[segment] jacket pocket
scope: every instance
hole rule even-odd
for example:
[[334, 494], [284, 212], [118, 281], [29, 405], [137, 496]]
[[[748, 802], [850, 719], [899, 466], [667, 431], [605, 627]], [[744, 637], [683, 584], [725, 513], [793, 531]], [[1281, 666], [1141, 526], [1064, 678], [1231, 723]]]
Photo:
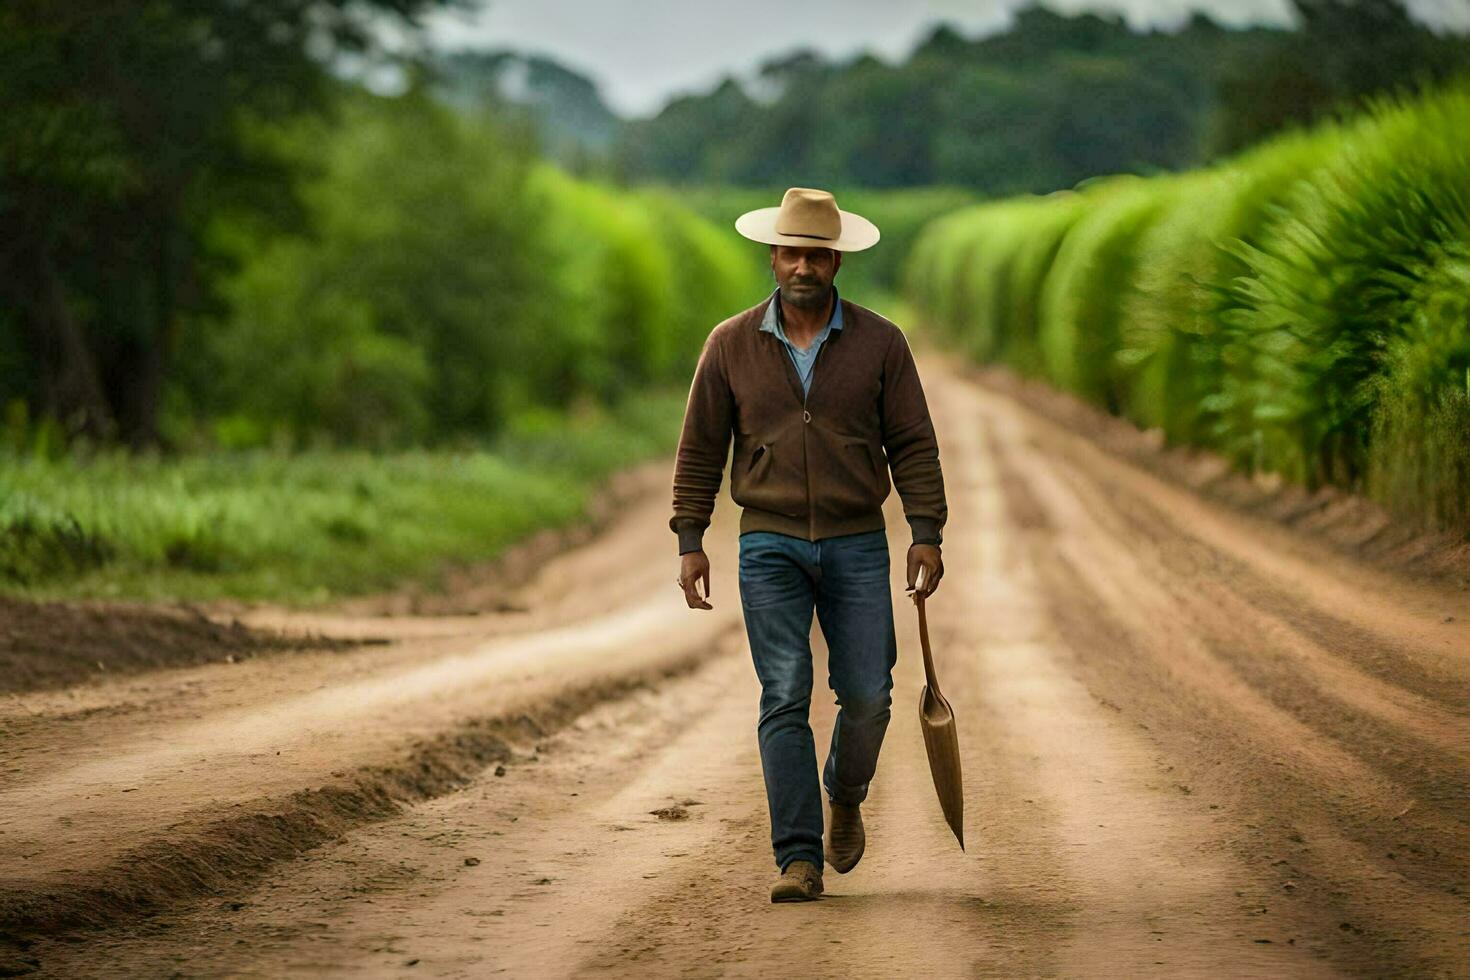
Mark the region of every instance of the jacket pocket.
[[840, 438], [815, 444], [819, 448], [818, 483], [813, 492], [820, 498], [822, 510], [831, 517], [846, 518], [868, 513], [879, 507], [886, 496], [886, 481], [878, 470], [868, 441], [863, 439]]
[[747, 473], [752, 473], [759, 464], [765, 459], [768, 463], [769, 449], [768, 444], [760, 444], [751, 455], [751, 459], [747, 467]]
[[860, 440], [847, 443], [847, 450], [858, 454], [862, 468], [868, 479], [868, 486], [875, 499], [880, 500], [886, 497], [888, 487], [884, 471], [880, 469], [877, 462], [874, 458], [872, 448], [866, 440]]
[[788, 451], [782, 450], [776, 440], [772, 439], [755, 447], [746, 458], [744, 466], [736, 468], [732, 476], [731, 497], [740, 506], [775, 512], [786, 516], [799, 517], [805, 513], [805, 479]]

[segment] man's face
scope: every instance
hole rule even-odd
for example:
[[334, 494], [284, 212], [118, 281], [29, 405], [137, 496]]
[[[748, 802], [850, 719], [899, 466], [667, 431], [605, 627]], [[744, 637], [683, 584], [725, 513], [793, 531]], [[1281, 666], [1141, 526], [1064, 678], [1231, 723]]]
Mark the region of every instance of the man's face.
[[808, 247], [777, 245], [772, 247], [771, 256], [772, 269], [779, 286], [782, 299], [796, 308], [815, 309], [825, 305], [835, 276], [841, 264], [841, 253], [824, 247]]

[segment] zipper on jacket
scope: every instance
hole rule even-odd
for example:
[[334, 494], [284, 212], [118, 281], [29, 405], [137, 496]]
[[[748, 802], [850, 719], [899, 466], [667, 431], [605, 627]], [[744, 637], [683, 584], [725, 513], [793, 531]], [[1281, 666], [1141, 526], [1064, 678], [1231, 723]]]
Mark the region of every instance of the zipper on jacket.
[[[807, 405], [810, 393], [810, 387], [815, 385], [817, 378], [816, 369], [819, 365], [822, 355], [839, 331], [834, 331], [829, 333], [813, 362], [810, 383], [806, 388], [802, 387], [800, 377], [785, 343], [778, 338], [773, 338], [788, 369], [788, 377], [794, 381], [797, 389], [802, 392], [803, 421], [803, 468], [805, 477], [809, 524], [809, 541], [815, 538], [815, 522], [809, 463], [808, 434], [811, 418]], [[844, 323], [848, 319], [844, 310]], [[779, 302], [774, 297], [771, 302]]]
[[817, 378], [816, 369], [824, 352], [832, 341], [834, 334], [830, 332], [814, 359], [811, 371], [810, 382], [803, 394], [803, 449], [809, 520], [809, 540], [815, 540], [815, 530], [814, 507], [811, 486], [808, 445], [808, 435], [812, 416], [806, 406], [810, 396], [810, 387], [815, 385]]

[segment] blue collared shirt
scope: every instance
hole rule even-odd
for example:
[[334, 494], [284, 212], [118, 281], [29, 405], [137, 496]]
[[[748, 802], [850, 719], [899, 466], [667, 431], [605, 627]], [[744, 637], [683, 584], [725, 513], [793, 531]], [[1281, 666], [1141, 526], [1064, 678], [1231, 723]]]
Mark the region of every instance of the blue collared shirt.
[[773, 333], [781, 340], [791, 356], [802, 384], [804, 394], [809, 391], [813, 364], [820, 349], [832, 330], [840, 330], [843, 326], [841, 303], [834, 285], [833, 290], [833, 310], [829, 321], [805, 351], [798, 349], [786, 336], [780, 309], [779, 287], [773, 294], [767, 309], [760, 329]]

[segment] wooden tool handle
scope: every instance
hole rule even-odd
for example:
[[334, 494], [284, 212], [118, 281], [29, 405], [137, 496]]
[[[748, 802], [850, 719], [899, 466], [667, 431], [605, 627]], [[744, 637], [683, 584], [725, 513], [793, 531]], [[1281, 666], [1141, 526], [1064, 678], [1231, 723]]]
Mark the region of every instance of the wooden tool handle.
[[915, 592], [913, 596], [918, 612], [920, 638], [927, 685], [937, 695], [941, 693], [936, 675], [927, 624], [923, 586], [928, 568], [921, 566], [918, 574]]

